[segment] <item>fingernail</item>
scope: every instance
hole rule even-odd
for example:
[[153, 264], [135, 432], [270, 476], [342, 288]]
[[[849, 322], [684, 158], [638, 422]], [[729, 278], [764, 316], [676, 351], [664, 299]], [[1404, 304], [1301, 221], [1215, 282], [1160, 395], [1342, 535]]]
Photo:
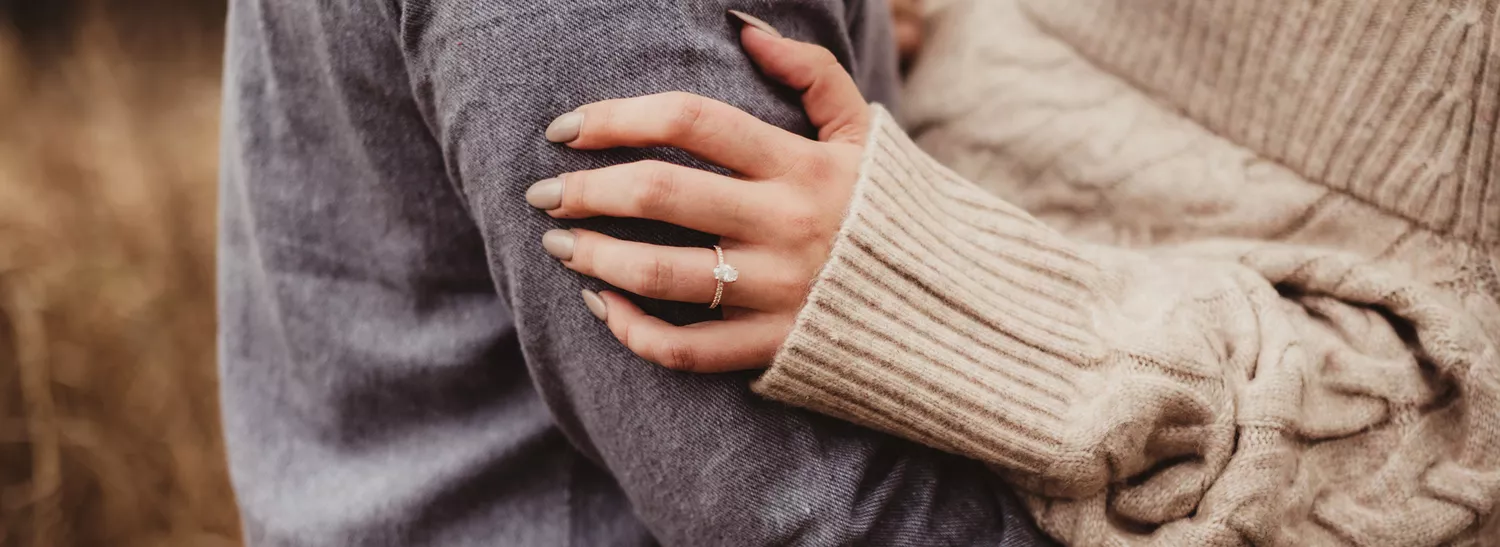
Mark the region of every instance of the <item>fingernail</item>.
[[592, 291], [586, 289], [581, 291], [581, 295], [590, 312], [600, 320], [603, 321], [607, 319], [607, 311], [606, 304], [598, 294]]
[[736, 10], [728, 10], [729, 13], [739, 19], [744, 23], [772, 35], [777, 38], [783, 37], [777, 30], [764, 20], [758, 18], [743, 12]]
[[542, 239], [542, 244], [547, 253], [556, 258], [564, 261], [571, 260], [574, 250], [575, 237], [569, 230], [555, 229], [545, 233]]
[[545, 132], [546, 139], [555, 143], [565, 143], [570, 142], [578, 138], [583, 120], [583, 113], [574, 111], [562, 115], [555, 119], [547, 128]]
[[539, 209], [550, 210], [559, 208], [562, 200], [563, 184], [562, 178], [557, 177], [543, 180], [532, 185], [525, 194], [526, 201], [532, 206]]

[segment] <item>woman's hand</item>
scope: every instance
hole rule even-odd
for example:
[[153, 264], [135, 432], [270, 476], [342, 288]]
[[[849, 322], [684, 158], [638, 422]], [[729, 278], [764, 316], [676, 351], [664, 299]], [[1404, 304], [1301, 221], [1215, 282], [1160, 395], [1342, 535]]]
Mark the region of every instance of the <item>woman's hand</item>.
[[[735, 172], [733, 177], [657, 161], [645, 161], [565, 174], [535, 184], [527, 192], [527, 202], [557, 218], [605, 216], [655, 219], [721, 236], [724, 261], [738, 269], [738, 280], [723, 285], [725, 319], [680, 327], [650, 316], [619, 294], [583, 292], [587, 305], [629, 349], [648, 360], [679, 371], [714, 372], [765, 367], [789, 332], [813, 279], [827, 259], [857, 178], [865, 135], [870, 122], [869, 109], [852, 79], [827, 49], [784, 38], [760, 20], [749, 17], [741, 35], [743, 47], [765, 74], [800, 91], [805, 110], [820, 134], [816, 142], [761, 121], [727, 104], [687, 93], [670, 93], [592, 103], [560, 117], [547, 128], [547, 139], [578, 149], [672, 146]], [[552, 230], [543, 237], [543, 246], [569, 268], [645, 297], [709, 304], [716, 294], [714, 249], [666, 247], [619, 240], [593, 231]]]

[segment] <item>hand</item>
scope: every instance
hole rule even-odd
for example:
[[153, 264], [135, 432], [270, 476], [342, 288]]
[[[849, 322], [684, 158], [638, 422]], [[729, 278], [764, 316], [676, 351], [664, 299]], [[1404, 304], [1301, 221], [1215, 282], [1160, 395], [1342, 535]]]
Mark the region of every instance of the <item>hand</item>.
[[891, 0], [890, 4], [894, 29], [895, 39], [901, 62], [904, 66], [911, 63], [920, 49], [924, 39], [924, 34], [922, 16], [922, 0]]
[[[742, 46], [765, 74], [802, 92], [803, 107], [820, 134], [816, 142], [761, 121], [729, 105], [693, 94], [668, 93], [588, 104], [558, 118], [547, 130], [547, 139], [578, 149], [672, 146], [735, 172], [733, 177], [657, 161], [645, 161], [565, 174], [535, 184], [527, 193], [528, 202], [558, 219], [603, 216], [656, 219], [720, 236], [725, 261], [739, 270], [739, 280], [723, 285], [724, 319], [679, 327], [650, 316], [621, 295], [609, 291], [583, 294], [590, 308], [629, 349], [651, 362], [682, 371], [715, 372], [765, 367], [788, 334], [814, 278], [826, 260], [857, 180], [870, 111], [852, 79], [828, 50], [760, 30], [754, 21], [741, 30]], [[619, 240], [594, 232], [577, 229], [548, 231], [543, 246], [569, 268], [645, 297], [708, 304], [715, 294], [714, 266], [719, 262], [713, 249], [666, 247]]]

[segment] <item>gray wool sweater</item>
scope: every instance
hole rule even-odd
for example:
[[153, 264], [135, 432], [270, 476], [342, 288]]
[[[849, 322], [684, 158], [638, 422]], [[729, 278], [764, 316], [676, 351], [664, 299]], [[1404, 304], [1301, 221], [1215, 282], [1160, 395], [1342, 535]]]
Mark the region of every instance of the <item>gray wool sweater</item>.
[[[679, 89], [718, 98], [788, 129], [812, 133], [793, 95], [761, 79], [740, 51], [727, 7], [761, 15], [789, 36], [826, 45], [858, 76], [871, 100], [894, 102], [894, 67], [883, 1], [833, 0], [483, 0], [234, 0], [230, 16], [224, 104], [220, 268], [222, 400], [232, 473], [250, 545], [877, 545], [1032, 544], [1038, 536], [1004, 485], [980, 464], [756, 397], [745, 375], [689, 376], [650, 366], [625, 351], [585, 309], [577, 292], [593, 285], [544, 255], [540, 234], [561, 224], [527, 207], [522, 195], [529, 183], [558, 173], [651, 157], [691, 162], [671, 150], [574, 151], [546, 143], [541, 132], [550, 119], [586, 102]], [[709, 245], [706, 235], [648, 222], [602, 219], [564, 223], [660, 244]], [[711, 318], [706, 307], [647, 303], [654, 312], [680, 323]]]

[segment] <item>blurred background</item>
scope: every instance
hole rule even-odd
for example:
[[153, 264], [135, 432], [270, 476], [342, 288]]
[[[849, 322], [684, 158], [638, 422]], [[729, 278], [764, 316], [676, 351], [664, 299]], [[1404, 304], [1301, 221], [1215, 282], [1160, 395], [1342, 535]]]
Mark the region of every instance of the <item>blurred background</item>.
[[224, 6], [221, 0], [0, 0], [0, 546], [119, 545], [236, 545], [238, 530], [219, 437], [214, 364], [213, 258], [218, 91]]

